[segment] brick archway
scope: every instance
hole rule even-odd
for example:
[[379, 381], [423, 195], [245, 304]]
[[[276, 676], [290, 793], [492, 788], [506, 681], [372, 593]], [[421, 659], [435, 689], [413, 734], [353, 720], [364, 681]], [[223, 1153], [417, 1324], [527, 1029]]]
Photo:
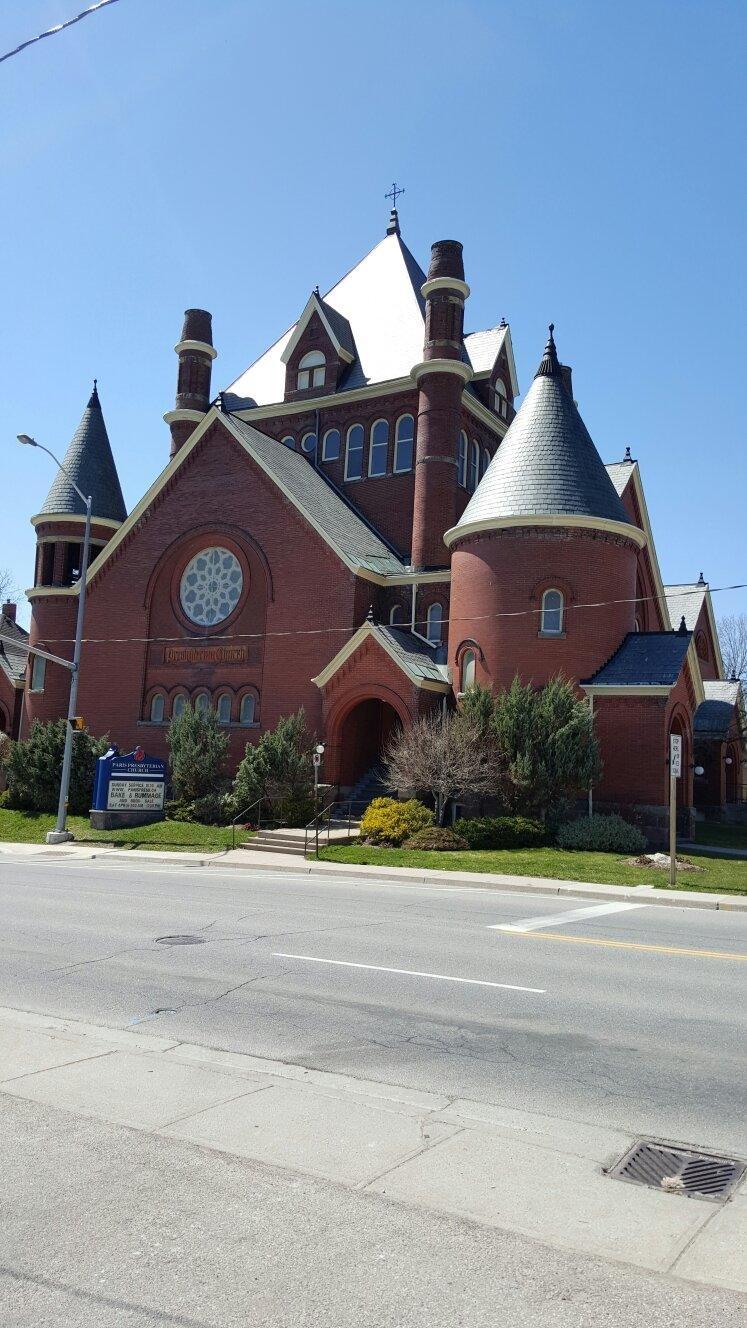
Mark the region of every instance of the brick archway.
[[326, 730], [327, 754], [325, 764], [329, 780], [343, 787], [353, 787], [368, 770], [380, 763], [383, 751], [396, 731], [411, 726], [413, 719], [400, 698], [387, 689], [380, 689], [378, 694], [369, 691], [355, 694], [340, 705], [329, 719]]

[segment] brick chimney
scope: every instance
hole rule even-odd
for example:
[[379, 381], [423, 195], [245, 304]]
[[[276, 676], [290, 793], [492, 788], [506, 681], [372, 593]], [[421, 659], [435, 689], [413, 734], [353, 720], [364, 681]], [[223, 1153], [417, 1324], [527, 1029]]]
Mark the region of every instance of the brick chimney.
[[8, 600], [2, 605], [2, 609], [0, 611], [3, 617], [14, 623], [16, 620], [17, 604]]
[[211, 391], [211, 378], [212, 362], [217, 354], [212, 343], [212, 315], [204, 309], [186, 309], [181, 337], [175, 348], [179, 361], [175, 408], [163, 416], [171, 431], [171, 458], [179, 451], [209, 408]]
[[421, 289], [426, 303], [423, 361], [411, 371], [419, 388], [411, 566], [418, 570], [445, 566], [448, 560], [442, 535], [457, 519], [458, 487], [458, 455], [462, 393], [465, 382], [472, 376], [470, 367], [462, 360], [464, 305], [470, 289], [465, 281], [461, 242], [446, 240], [433, 244], [427, 280]]

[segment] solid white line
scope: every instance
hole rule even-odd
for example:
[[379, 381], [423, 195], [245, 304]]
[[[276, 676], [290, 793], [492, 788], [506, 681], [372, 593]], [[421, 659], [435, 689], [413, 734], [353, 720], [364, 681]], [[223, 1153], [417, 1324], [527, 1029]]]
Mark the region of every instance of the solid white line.
[[584, 921], [590, 918], [645, 907], [643, 903], [631, 903], [627, 902], [613, 903], [609, 903], [580, 908], [548, 916], [522, 919], [513, 924], [492, 924], [488, 929], [500, 930], [506, 932], [518, 932], [523, 933], [555, 926], [561, 926], [578, 921]]
[[272, 952], [273, 956], [299, 960], [308, 962], [390, 973], [394, 974], [420, 977], [492, 988], [497, 988], [541, 994], [545, 994], [545, 989], [540, 989], [488, 981], [463, 978], [454, 976], [360, 963], [327, 959], [311, 956], [278, 952]]

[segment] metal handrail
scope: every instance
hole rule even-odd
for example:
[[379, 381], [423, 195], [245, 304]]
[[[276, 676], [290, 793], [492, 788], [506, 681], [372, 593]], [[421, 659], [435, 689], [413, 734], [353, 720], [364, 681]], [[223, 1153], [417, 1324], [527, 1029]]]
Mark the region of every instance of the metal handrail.
[[305, 827], [304, 850], [304, 857], [308, 855], [308, 845], [309, 831], [314, 831], [314, 857], [319, 858], [319, 830], [324, 831], [325, 825], [327, 832], [327, 846], [329, 846], [331, 828], [334, 809], [346, 808], [346, 812], [333, 818], [338, 826], [346, 817], [347, 821], [346, 829], [349, 837], [353, 818], [353, 807], [359, 807], [364, 808], [369, 805], [366, 799], [344, 799], [330, 803]]
[[259, 808], [257, 820], [257, 830], [261, 829], [261, 812], [262, 804], [265, 800], [264, 795], [256, 800], [242, 811], [231, 823], [232, 835], [232, 850], [236, 848], [235, 839], [235, 833], [237, 824], [241, 822], [243, 823], [249, 812], [253, 811], [255, 807]]

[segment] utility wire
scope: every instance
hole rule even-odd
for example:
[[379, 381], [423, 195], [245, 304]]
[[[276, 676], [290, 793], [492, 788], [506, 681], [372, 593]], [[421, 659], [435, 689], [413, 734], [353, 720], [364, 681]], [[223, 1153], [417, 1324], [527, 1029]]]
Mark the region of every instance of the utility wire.
[[98, 1], [74, 17], [49, 29], [26, 41], [0, 57], [0, 63], [20, 53], [28, 47], [45, 38], [52, 36], [77, 23], [86, 17], [104, 7], [117, 2], [117, 0], [96, 0]]
[[[356, 629], [347, 625], [338, 627], [331, 626], [308, 629], [293, 629], [244, 633], [142, 637], [104, 638], [83, 637], [83, 644], [195, 644], [210, 645], [258, 639], [344, 634], [350, 636]], [[576, 604], [565, 604], [564, 613], [582, 609], [595, 609], [622, 604], [639, 604], [657, 602], [667, 598], [655, 595]], [[453, 619], [461, 624], [509, 617], [536, 616], [542, 613], [542, 607], [522, 610], [497, 612], [492, 614], [461, 616]], [[747, 582], [719, 587], [707, 587], [710, 594], [747, 588]], [[44, 637], [43, 645], [72, 643], [75, 638], [54, 638]], [[692, 589], [679, 591], [677, 598], [703, 593], [703, 587], [693, 587]], [[17, 648], [26, 644], [19, 641], [17, 637], [5, 636], [0, 632], [0, 641], [5, 640]], [[408, 623], [378, 624], [406, 631], [411, 630]], [[446, 626], [451, 619], [444, 617], [441, 622]], [[415, 619], [419, 624], [424, 624], [426, 619]]]

